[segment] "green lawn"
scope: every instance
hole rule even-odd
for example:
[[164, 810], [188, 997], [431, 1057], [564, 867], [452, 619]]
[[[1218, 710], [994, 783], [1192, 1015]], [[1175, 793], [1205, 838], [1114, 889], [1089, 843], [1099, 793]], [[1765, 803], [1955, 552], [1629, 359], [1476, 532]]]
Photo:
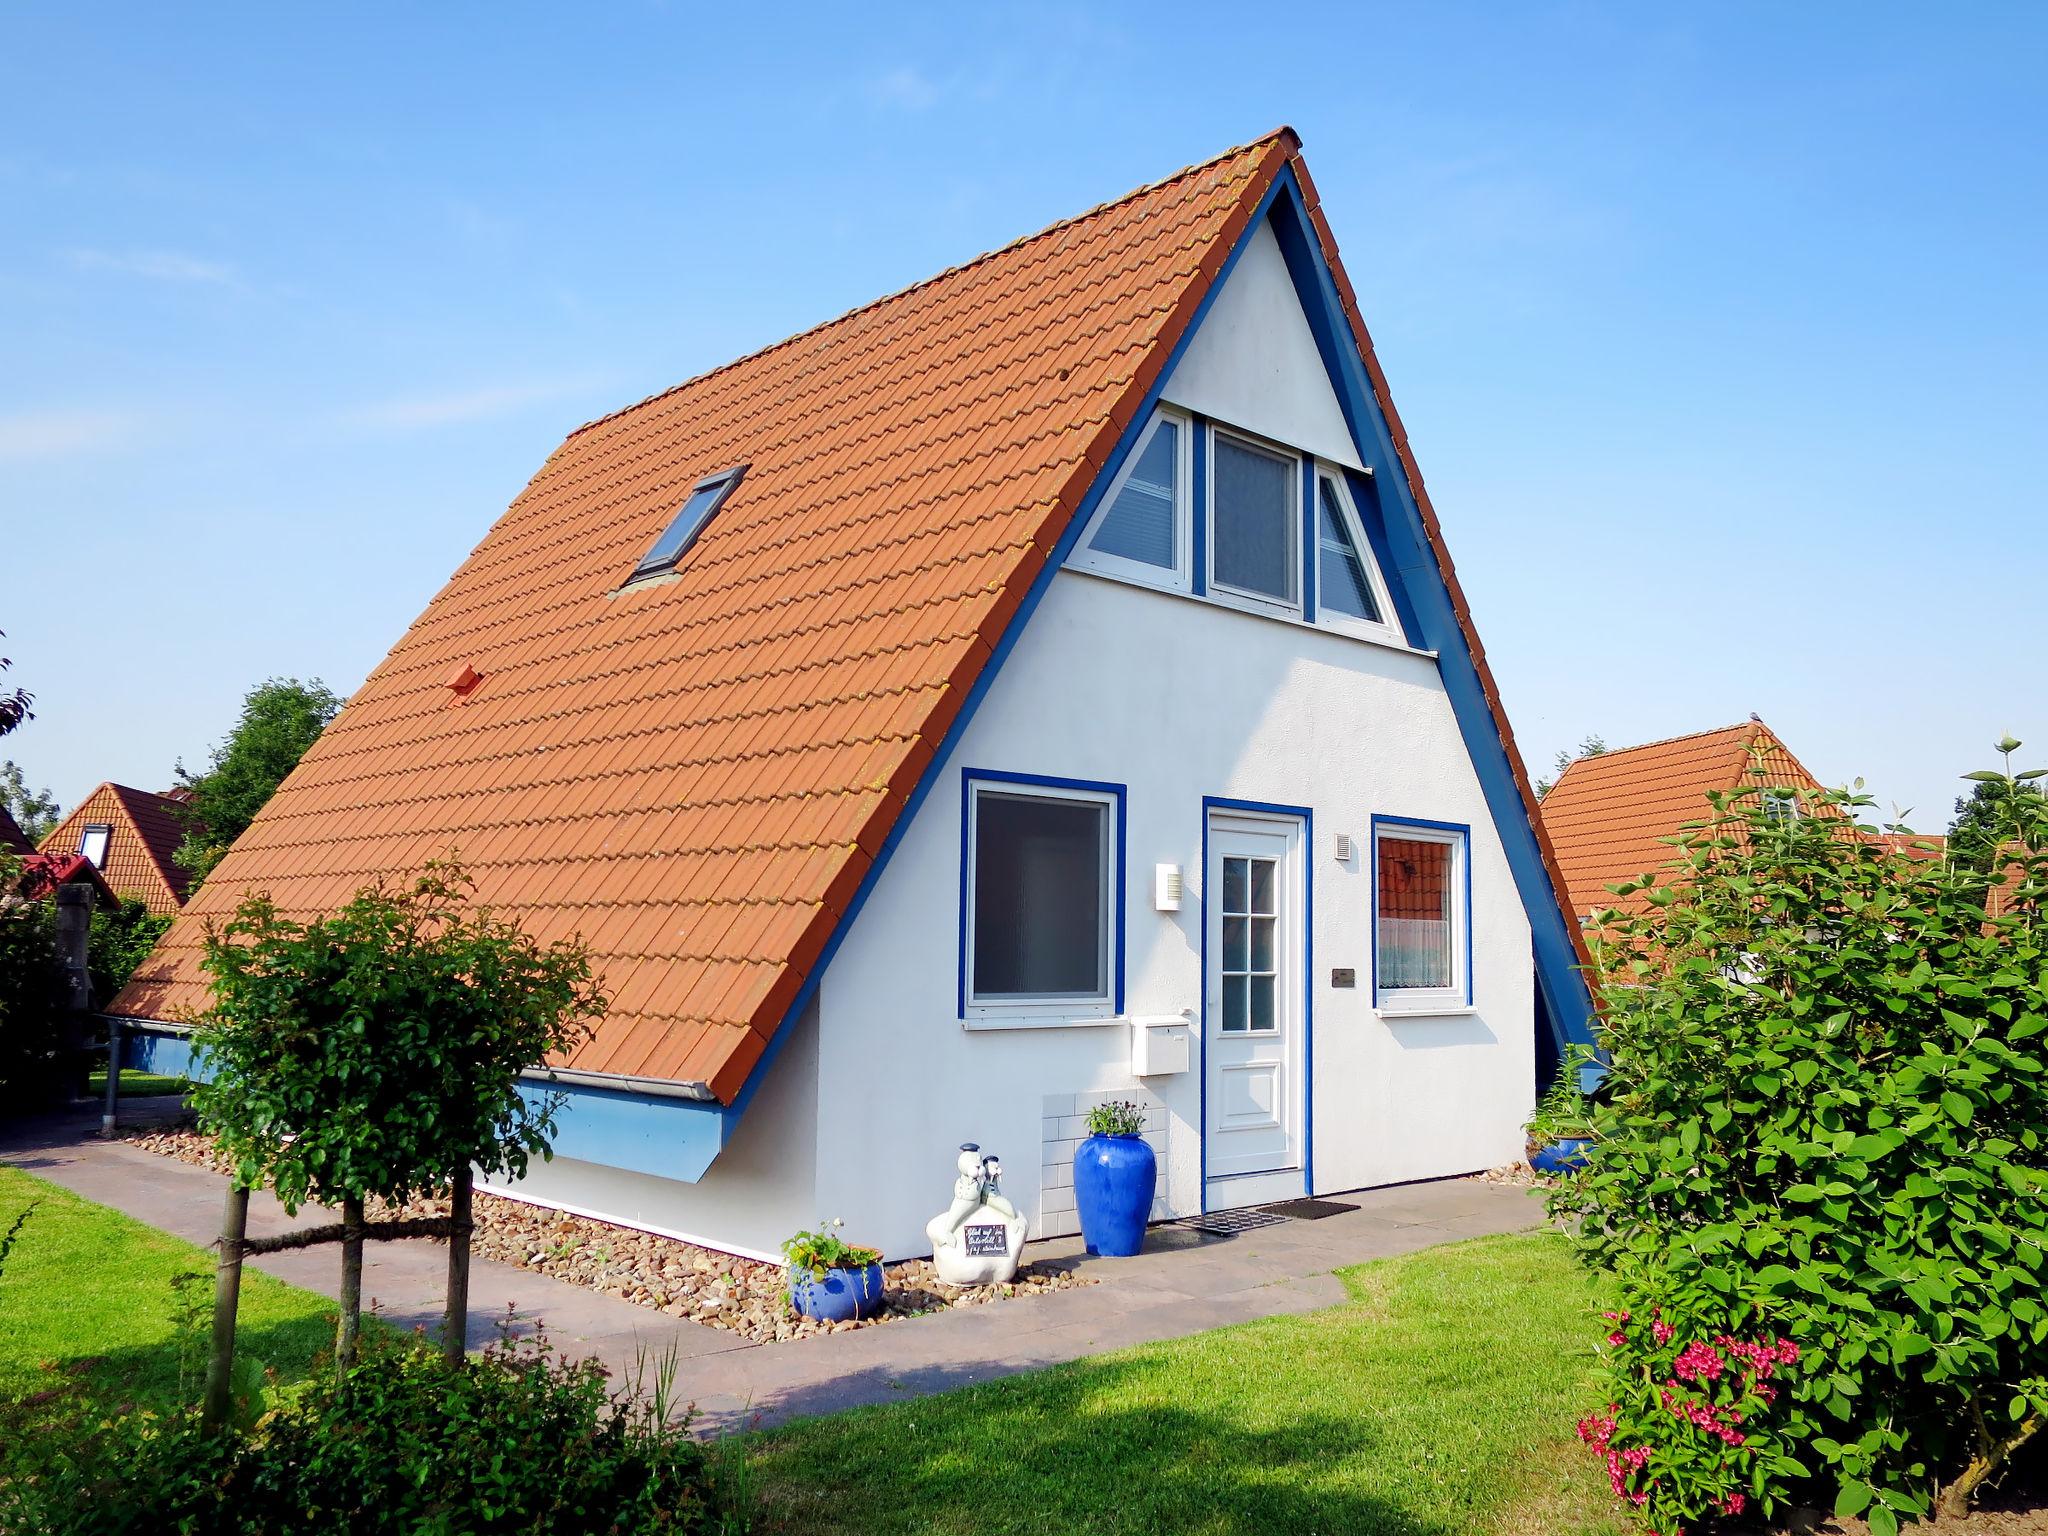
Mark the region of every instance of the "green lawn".
[[1344, 1272], [1351, 1302], [1317, 1314], [1252, 1323], [919, 1400], [794, 1425], [758, 1438], [754, 1458], [774, 1530], [816, 1536], [1031, 1533], [1273, 1533], [1277, 1536], [1612, 1536], [1620, 1530], [1600, 1466], [1573, 1440], [1572, 1423], [1592, 1400], [1596, 1294], [1556, 1235], [1476, 1240]]
[[[119, 1086], [120, 1096], [136, 1096], [182, 1094], [190, 1087], [189, 1080], [181, 1076], [170, 1076], [131, 1069], [123, 1069]], [[106, 1088], [106, 1072], [102, 1069], [91, 1073], [89, 1079], [89, 1094], [95, 1098], [103, 1096]]]
[[[212, 1255], [201, 1249], [9, 1166], [0, 1166], [0, 1234], [31, 1201], [36, 1207], [0, 1271], [0, 1398], [42, 1389], [51, 1379], [46, 1366], [84, 1373], [93, 1383], [134, 1402], [166, 1406], [180, 1399], [180, 1354], [187, 1356], [184, 1395], [196, 1394], [195, 1354], [180, 1348], [180, 1312], [192, 1304], [210, 1319]], [[241, 1297], [239, 1349], [288, 1378], [302, 1374], [316, 1352], [331, 1344], [334, 1312], [330, 1301], [245, 1269]], [[206, 1277], [182, 1304], [173, 1283], [179, 1274], [197, 1272]]]

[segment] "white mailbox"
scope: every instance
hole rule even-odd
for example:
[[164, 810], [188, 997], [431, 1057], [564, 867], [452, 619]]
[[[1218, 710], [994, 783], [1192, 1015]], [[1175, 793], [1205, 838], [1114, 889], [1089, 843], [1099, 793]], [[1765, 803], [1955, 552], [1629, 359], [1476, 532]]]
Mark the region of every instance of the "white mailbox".
[[1189, 1072], [1191, 1063], [1190, 1022], [1186, 1015], [1164, 1015], [1160, 1016], [1136, 1016], [1131, 1019], [1131, 1054], [1133, 1074], [1140, 1077], [1169, 1075]]

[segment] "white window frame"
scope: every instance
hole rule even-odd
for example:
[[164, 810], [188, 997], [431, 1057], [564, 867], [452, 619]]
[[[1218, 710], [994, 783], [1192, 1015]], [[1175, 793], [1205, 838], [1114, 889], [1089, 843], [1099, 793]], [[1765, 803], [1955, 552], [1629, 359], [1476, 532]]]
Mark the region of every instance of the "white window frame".
[[[1192, 591], [1192, 503], [1194, 420], [1181, 411], [1163, 407], [1156, 409], [1100, 503], [1069, 561], [1073, 567], [1159, 589], [1186, 594]], [[1171, 421], [1179, 430], [1173, 511], [1174, 563], [1172, 570], [1093, 549], [1091, 542], [1145, 453], [1162, 422]]]
[[[1370, 908], [1372, 926], [1373, 994], [1376, 1009], [1384, 1015], [1465, 1012], [1472, 1007], [1470, 911], [1471, 903], [1469, 831], [1390, 817], [1377, 819], [1373, 827]], [[1379, 861], [1383, 842], [1389, 838], [1408, 841], [1448, 844], [1453, 850], [1450, 873], [1450, 921], [1451, 985], [1436, 988], [1388, 987], [1380, 977]]]
[[[1207, 594], [1221, 602], [1259, 612], [1289, 615], [1298, 619], [1303, 616], [1303, 596], [1313, 575], [1306, 569], [1306, 552], [1303, 548], [1302, 455], [1297, 451], [1247, 432], [1212, 422], [1209, 426], [1206, 481], [1202, 514], [1205, 519], [1204, 577]], [[1292, 602], [1218, 580], [1215, 575], [1216, 526], [1215, 515], [1217, 444], [1225, 439], [1288, 464], [1289, 513], [1287, 520], [1297, 592]]]
[[[1123, 923], [1123, 894], [1118, 883], [1121, 803], [1115, 791], [994, 776], [968, 776], [963, 845], [961, 987], [964, 1021], [997, 1021], [1015, 1024], [1103, 1020], [1117, 1017], [1117, 975]], [[1049, 994], [978, 996], [974, 976], [979, 806], [985, 794], [1012, 799], [1067, 800], [1105, 808], [1101, 877], [1107, 928], [1101, 938], [1103, 986], [1098, 994]]]
[[1316, 519], [1317, 539], [1313, 559], [1304, 558], [1304, 582], [1315, 582], [1317, 625], [1371, 640], [1405, 646], [1406, 638], [1399, 630], [1389, 592], [1363, 528], [1344, 470], [1334, 463], [1319, 459], [1313, 463], [1318, 497], [1325, 479], [1332, 483], [1336, 491], [1339, 516], [1351, 538], [1375, 604], [1383, 619], [1376, 623], [1327, 609], [1321, 587], [1321, 553], [1320, 516]]
[[[89, 823], [82, 828], [77, 852], [78, 856], [83, 857], [97, 869], [104, 869], [111, 843], [112, 825], [103, 823]], [[99, 840], [99, 852], [97, 857], [87, 850], [96, 835]]]

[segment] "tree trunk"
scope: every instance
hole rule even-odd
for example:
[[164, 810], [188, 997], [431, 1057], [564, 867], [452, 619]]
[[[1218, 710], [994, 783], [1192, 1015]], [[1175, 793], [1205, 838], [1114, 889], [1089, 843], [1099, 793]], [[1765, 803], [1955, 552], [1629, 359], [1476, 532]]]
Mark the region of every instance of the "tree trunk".
[[1968, 1515], [1973, 1497], [1985, 1480], [2008, 1463], [2013, 1453], [2030, 1440], [2043, 1426], [2044, 1416], [2035, 1412], [2022, 1421], [2011, 1435], [2002, 1440], [1994, 1440], [1984, 1428], [1979, 1414], [1980, 1449], [1963, 1473], [1942, 1490], [1936, 1502], [1936, 1515], [1939, 1520], [1962, 1519]]
[[218, 1251], [212, 1342], [202, 1404], [202, 1427], [217, 1432], [226, 1426], [230, 1409], [240, 1283], [250, 1192], [245, 1188], [231, 1184], [226, 1200]]
[[451, 1222], [445, 1318], [443, 1328], [443, 1352], [449, 1362], [460, 1362], [465, 1358], [469, 1284], [470, 1241], [472, 1218], [473, 1170], [465, 1164], [453, 1177], [451, 1192]]
[[343, 1200], [342, 1268], [335, 1352], [337, 1370], [345, 1371], [354, 1364], [357, 1356], [360, 1326], [362, 1273], [364, 1242], [364, 1203], [361, 1197], [351, 1196]]

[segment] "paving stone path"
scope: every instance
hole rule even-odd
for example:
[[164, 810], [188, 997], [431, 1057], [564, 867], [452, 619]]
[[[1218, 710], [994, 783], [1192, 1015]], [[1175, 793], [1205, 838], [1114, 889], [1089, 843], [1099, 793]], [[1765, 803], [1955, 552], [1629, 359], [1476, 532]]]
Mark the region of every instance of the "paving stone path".
[[[477, 1259], [471, 1281], [470, 1347], [488, 1341], [505, 1311], [542, 1320], [555, 1343], [572, 1355], [598, 1357], [617, 1376], [673, 1347], [680, 1361], [679, 1392], [697, 1404], [699, 1427], [715, 1433], [925, 1394], [1125, 1347], [1263, 1317], [1311, 1311], [1343, 1301], [1347, 1293], [1333, 1269], [1463, 1238], [1530, 1229], [1542, 1222], [1541, 1203], [1526, 1189], [1461, 1178], [1342, 1195], [1360, 1209], [1314, 1221], [1290, 1221], [1218, 1239], [1175, 1227], [1154, 1228], [1143, 1254], [1127, 1259], [1088, 1258], [1076, 1237], [1030, 1244], [1030, 1257], [1079, 1264], [1101, 1283], [803, 1340], [764, 1344], [504, 1264]], [[97, 1137], [97, 1111], [0, 1126], [0, 1159], [198, 1245], [216, 1238], [226, 1180], [208, 1171]], [[446, 1251], [438, 1243], [412, 1241], [369, 1245], [363, 1292], [393, 1324], [435, 1326], [441, 1313]], [[335, 1251], [318, 1249], [264, 1256], [250, 1262], [278, 1278], [331, 1297], [339, 1278]], [[319, 1210], [288, 1217], [274, 1198], [260, 1193], [251, 1202], [249, 1232], [260, 1236], [327, 1219]], [[124, 1124], [167, 1106], [128, 1099]]]

